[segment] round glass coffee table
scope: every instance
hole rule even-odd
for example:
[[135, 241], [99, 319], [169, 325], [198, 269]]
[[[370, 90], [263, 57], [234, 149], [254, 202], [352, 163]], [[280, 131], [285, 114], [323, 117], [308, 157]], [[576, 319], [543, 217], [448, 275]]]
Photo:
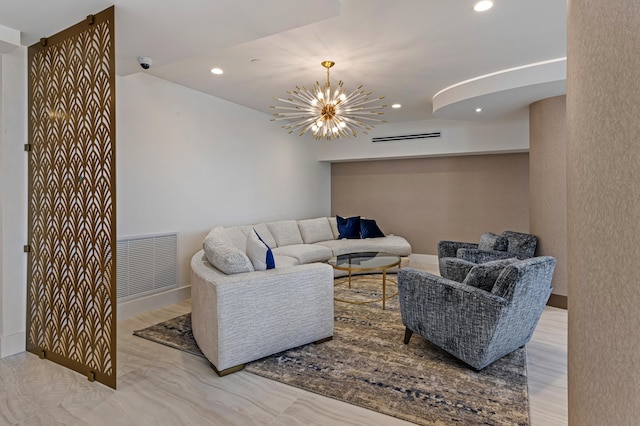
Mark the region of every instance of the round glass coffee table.
[[390, 295], [386, 296], [387, 270], [400, 265], [401, 261], [400, 256], [386, 253], [376, 252], [361, 252], [336, 256], [331, 258], [328, 262], [334, 269], [348, 272], [348, 285], [351, 289], [352, 277], [353, 273], [382, 272], [382, 296], [380, 299], [361, 301], [352, 301], [336, 298], [333, 300], [355, 304], [361, 304], [378, 302], [382, 301], [382, 309], [385, 310], [385, 301], [397, 295], [397, 291]]

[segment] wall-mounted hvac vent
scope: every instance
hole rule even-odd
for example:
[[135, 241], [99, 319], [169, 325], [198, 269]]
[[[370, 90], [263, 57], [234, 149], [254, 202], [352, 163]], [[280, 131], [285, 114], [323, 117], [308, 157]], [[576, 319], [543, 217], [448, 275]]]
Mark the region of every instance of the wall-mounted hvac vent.
[[128, 300], [162, 290], [177, 287], [177, 233], [149, 235], [123, 238], [117, 240], [117, 300]]
[[373, 137], [371, 142], [384, 142], [406, 140], [424, 139], [433, 138], [441, 138], [441, 132], [429, 132], [431, 133], [426, 133], [407, 135], [394, 136], [380, 137]]

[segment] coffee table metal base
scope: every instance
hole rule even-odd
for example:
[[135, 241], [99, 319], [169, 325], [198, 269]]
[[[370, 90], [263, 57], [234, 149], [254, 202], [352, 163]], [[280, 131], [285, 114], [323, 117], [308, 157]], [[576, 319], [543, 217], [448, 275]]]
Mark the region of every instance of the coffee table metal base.
[[391, 268], [400, 267], [401, 261], [399, 256], [386, 253], [376, 252], [361, 252], [341, 255], [329, 259], [328, 262], [334, 269], [348, 272], [348, 280], [349, 288], [351, 288], [352, 277], [353, 273], [362, 274], [372, 272], [378, 272], [382, 274], [382, 298], [374, 300], [360, 301], [355, 302], [342, 299], [334, 298], [334, 300], [349, 303], [357, 304], [372, 303], [381, 301], [383, 311], [385, 308], [385, 303], [388, 299], [397, 295], [397, 292], [392, 295], [386, 296], [387, 271]]
[[[337, 301], [346, 303], [359, 305], [362, 304], [367, 304], [379, 302], [382, 302], [382, 309], [385, 310], [386, 309], [385, 304], [386, 301], [398, 295], [398, 291], [396, 291], [392, 294], [388, 295], [386, 294], [387, 286], [387, 282], [397, 285], [397, 280], [389, 279], [386, 276], [386, 271], [382, 275], [382, 297], [376, 299], [359, 301], [349, 300], [334, 297], [334, 301]], [[352, 279], [356, 282], [358, 277], [353, 277], [349, 273], [348, 279], [343, 281], [339, 281], [334, 284], [334, 288], [335, 287], [346, 284], [351, 288]]]

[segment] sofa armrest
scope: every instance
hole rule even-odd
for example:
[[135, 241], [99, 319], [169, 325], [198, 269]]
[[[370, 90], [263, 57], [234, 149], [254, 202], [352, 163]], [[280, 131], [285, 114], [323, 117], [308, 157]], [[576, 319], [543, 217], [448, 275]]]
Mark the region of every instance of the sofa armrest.
[[329, 265], [317, 263], [230, 275], [222, 274], [196, 256], [192, 260], [192, 323], [194, 336], [201, 350], [209, 360], [220, 371], [285, 350], [329, 337], [333, 335], [333, 270]]
[[489, 262], [490, 261], [505, 259], [515, 257], [513, 254], [505, 251], [487, 250], [464, 248], [462, 248], [457, 251], [457, 258], [465, 260], [476, 264]]
[[472, 243], [452, 241], [443, 240], [438, 242], [438, 258], [455, 257], [458, 250], [462, 248], [478, 248], [478, 243]]

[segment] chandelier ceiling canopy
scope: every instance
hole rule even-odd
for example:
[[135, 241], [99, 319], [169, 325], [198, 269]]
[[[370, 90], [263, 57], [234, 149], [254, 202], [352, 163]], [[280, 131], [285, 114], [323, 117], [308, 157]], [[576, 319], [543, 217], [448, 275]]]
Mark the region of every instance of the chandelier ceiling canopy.
[[286, 92], [291, 96], [286, 99], [274, 97], [287, 105], [271, 107], [278, 110], [271, 121], [285, 120], [290, 122], [281, 126], [291, 133], [299, 130], [302, 137], [308, 130], [312, 132], [315, 139], [338, 139], [356, 137], [359, 130], [366, 134], [374, 127], [374, 123], [386, 122], [378, 117], [384, 113], [380, 111], [388, 105], [371, 105], [385, 97], [370, 99], [371, 92], [365, 92], [362, 85], [350, 93], [344, 90], [342, 80], [332, 89], [330, 79], [330, 68], [336, 64], [332, 61], [324, 61], [320, 64], [327, 69], [327, 82], [322, 86], [318, 81], [310, 90], [303, 86], [296, 86], [296, 90]]

